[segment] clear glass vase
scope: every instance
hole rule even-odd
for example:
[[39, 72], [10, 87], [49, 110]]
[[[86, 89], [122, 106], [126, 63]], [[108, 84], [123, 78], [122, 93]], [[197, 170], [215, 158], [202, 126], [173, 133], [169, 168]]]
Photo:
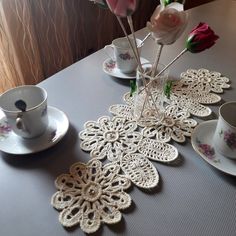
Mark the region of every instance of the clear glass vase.
[[133, 113], [134, 117], [137, 121], [144, 122], [145, 126], [150, 124], [151, 125], [162, 120], [164, 116], [165, 109], [164, 104], [165, 96], [164, 91], [164, 87], [168, 78], [169, 70], [165, 70], [161, 75], [157, 76], [160, 71], [166, 66], [162, 64], [158, 64], [156, 71], [153, 76], [152, 68], [152, 64], [143, 64], [143, 72], [138, 67], [136, 74], [136, 91], [134, 94], [134, 108]]

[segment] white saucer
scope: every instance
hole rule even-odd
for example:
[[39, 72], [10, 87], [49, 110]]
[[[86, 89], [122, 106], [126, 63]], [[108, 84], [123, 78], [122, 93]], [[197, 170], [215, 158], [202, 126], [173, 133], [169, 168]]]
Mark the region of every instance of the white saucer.
[[[103, 62], [103, 71], [109, 75], [115, 77], [125, 79], [132, 79], [136, 77], [136, 71], [129, 73], [124, 73], [119, 70], [116, 66], [116, 62], [109, 58]], [[149, 61], [144, 58], [141, 57], [140, 60], [141, 60], [141, 64], [145, 63], [149, 63]]]
[[213, 144], [213, 136], [216, 128], [217, 120], [212, 120], [204, 122], [203, 122], [198, 125], [194, 130], [192, 134], [191, 141], [192, 145], [194, 149], [204, 160], [217, 169], [223, 172], [231, 175], [236, 176], [236, 160], [232, 160], [226, 157], [225, 157], [214, 149]]
[[54, 145], [60, 141], [67, 132], [69, 126], [69, 122], [67, 117], [63, 112], [56, 108], [48, 106], [48, 113], [49, 123], [48, 128], [43, 135], [32, 139], [25, 139], [18, 136], [14, 133], [8, 125], [5, 116], [0, 119], [0, 150], [6, 153], [20, 155], [34, 153], [44, 150]]

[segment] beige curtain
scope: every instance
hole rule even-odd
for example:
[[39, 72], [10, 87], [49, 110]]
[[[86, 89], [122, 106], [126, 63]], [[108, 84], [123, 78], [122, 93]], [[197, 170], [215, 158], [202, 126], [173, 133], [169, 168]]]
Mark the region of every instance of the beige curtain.
[[[88, 0], [0, 0], [0, 93], [10, 88], [24, 84], [35, 84], [50, 76], [80, 59], [101, 48], [106, 44], [110, 43], [115, 37], [124, 36], [114, 16], [107, 10], [101, 9]], [[135, 15], [135, 29], [145, 26], [147, 20], [150, 16], [157, 4], [155, 0], [150, 0], [146, 1], [140, 1], [139, 11]]]

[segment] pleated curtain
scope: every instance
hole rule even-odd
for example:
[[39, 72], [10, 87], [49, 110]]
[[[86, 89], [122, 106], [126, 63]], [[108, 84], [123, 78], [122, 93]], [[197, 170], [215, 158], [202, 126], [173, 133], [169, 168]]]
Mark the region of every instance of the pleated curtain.
[[[0, 0], [0, 94], [10, 88], [25, 84], [36, 84], [91, 53], [92, 53], [110, 43], [115, 38], [124, 35], [114, 15], [108, 10], [101, 9], [88, 0]], [[140, 1], [139, 12], [135, 13], [135, 28], [136, 30], [146, 25], [146, 23], [154, 9], [158, 4], [156, 0]]]

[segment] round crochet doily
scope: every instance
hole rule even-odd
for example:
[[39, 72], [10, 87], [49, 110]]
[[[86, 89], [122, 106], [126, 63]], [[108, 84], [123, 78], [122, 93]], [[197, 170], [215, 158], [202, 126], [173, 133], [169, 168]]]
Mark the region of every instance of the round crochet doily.
[[[93, 121], [86, 122], [84, 126], [85, 129], [78, 134], [82, 141], [80, 146], [82, 150], [90, 152], [90, 157], [100, 159], [106, 158], [110, 161], [118, 164], [126, 175], [136, 185], [141, 188], [152, 188], [157, 185], [159, 180], [158, 173], [153, 165], [148, 159], [154, 160], [159, 162], [168, 163], [176, 160], [178, 156], [178, 152], [176, 148], [169, 144], [164, 144], [155, 140], [147, 138], [145, 140], [143, 134], [137, 130], [138, 127], [136, 122], [127, 120], [127, 119], [116, 116], [112, 118], [106, 116], [99, 118], [97, 122]], [[138, 161], [132, 167], [124, 164], [128, 157], [131, 160], [135, 155]], [[137, 174], [142, 172], [147, 174], [142, 176], [138, 181], [137, 179]]]
[[197, 123], [196, 121], [190, 118], [190, 113], [187, 112], [182, 110], [178, 107], [173, 105], [170, 105], [166, 107], [164, 118], [161, 122], [155, 122], [155, 124], [151, 126], [147, 127], [145, 127], [142, 131], [144, 137], [148, 137], [150, 138], [155, 137], [157, 141], [164, 142], [168, 142], [172, 139], [176, 141], [177, 142], [183, 142], [187, 139], [184, 137], [190, 137], [193, 130]]
[[141, 133], [136, 131], [138, 127], [136, 121], [128, 121], [124, 118], [120, 117], [115, 117], [111, 118], [107, 116], [103, 116], [96, 121], [89, 121], [85, 123], [84, 127], [85, 129], [79, 133], [79, 137], [83, 140], [80, 145], [82, 150], [90, 152], [90, 156], [94, 158], [101, 159], [106, 157], [109, 161], [114, 162], [120, 161], [120, 158], [129, 153], [133, 153], [137, 151], [138, 146], [138, 142], [142, 139]]
[[58, 177], [55, 182], [55, 185], [58, 190], [51, 198], [51, 203], [57, 210], [61, 211], [59, 215], [59, 220], [62, 225], [66, 227], [70, 227], [79, 224], [82, 230], [87, 233], [92, 233], [98, 230], [101, 224], [101, 223], [114, 224], [120, 221], [122, 216], [120, 210], [128, 208], [131, 204], [131, 197], [124, 191], [130, 187], [130, 180], [123, 175], [119, 175], [120, 167], [114, 163], [110, 163], [103, 166], [99, 160], [91, 160], [86, 164], [78, 162], [71, 166], [69, 174], [63, 174]]

